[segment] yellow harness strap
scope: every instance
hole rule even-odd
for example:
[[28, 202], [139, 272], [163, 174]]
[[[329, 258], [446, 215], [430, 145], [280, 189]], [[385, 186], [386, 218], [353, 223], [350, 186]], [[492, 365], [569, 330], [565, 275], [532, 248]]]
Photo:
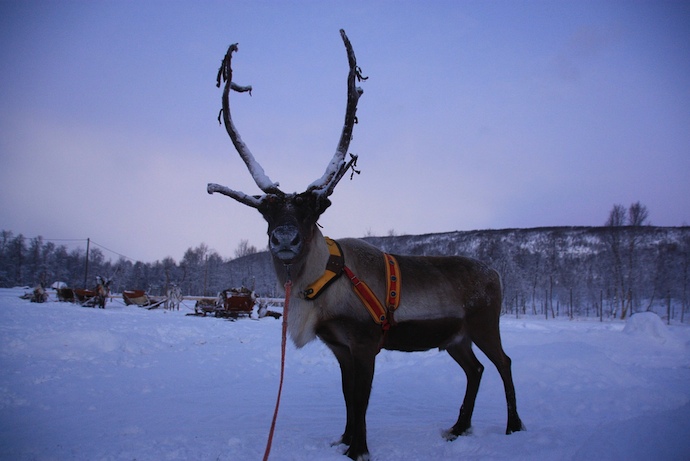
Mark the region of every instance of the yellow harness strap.
[[329, 251], [329, 258], [326, 265], [326, 269], [323, 275], [318, 279], [307, 287], [304, 293], [305, 298], [311, 300], [315, 299], [325, 288], [342, 274], [344, 263], [344, 259], [341, 251], [337, 243], [328, 237], [324, 237]]
[[329, 257], [324, 274], [307, 288], [304, 292], [305, 299], [313, 300], [344, 272], [350, 280], [356, 293], [365, 306], [375, 322], [381, 325], [385, 331], [394, 323], [393, 313], [400, 303], [401, 277], [400, 269], [396, 258], [384, 252], [386, 275], [386, 306], [382, 304], [366, 283], [362, 281], [345, 265], [341, 250], [338, 244], [332, 239], [325, 237], [329, 252]]

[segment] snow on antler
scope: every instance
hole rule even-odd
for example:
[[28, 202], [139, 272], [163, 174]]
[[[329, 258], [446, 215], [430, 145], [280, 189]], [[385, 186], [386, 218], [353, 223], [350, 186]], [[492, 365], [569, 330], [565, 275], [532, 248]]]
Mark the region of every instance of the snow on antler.
[[[350, 160], [346, 162], [346, 156], [352, 136], [354, 126], [357, 122], [356, 111], [359, 98], [364, 91], [356, 86], [355, 82], [367, 79], [361, 75], [361, 70], [357, 65], [356, 58], [351, 44], [344, 30], [340, 29], [340, 33], [346, 48], [349, 66], [348, 83], [348, 93], [345, 120], [340, 140], [335, 153], [322, 177], [310, 184], [307, 191], [322, 197], [327, 197], [331, 195], [335, 187], [347, 171], [351, 169], [353, 173], [360, 173], [355, 169], [357, 156], [351, 154]], [[220, 123], [221, 116], [227, 132], [240, 156], [244, 162], [257, 185], [266, 195], [286, 195], [278, 188], [279, 184], [271, 181], [246, 145], [242, 140], [232, 120], [230, 111], [229, 96], [230, 91], [247, 92], [251, 94], [252, 86], [239, 86], [232, 81], [232, 70], [231, 66], [232, 54], [238, 50], [238, 44], [231, 44], [223, 59], [217, 75], [217, 87], [225, 82], [222, 101], [222, 108], [218, 118]], [[209, 194], [217, 192], [230, 197], [248, 206], [258, 207], [265, 196], [251, 196], [218, 184], [208, 184], [207, 190]]]
[[355, 82], [368, 79], [361, 75], [361, 70], [357, 65], [355, 53], [345, 31], [341, 28], [340, 33], [346, 48], [349, 66], [348, 83], [348, 93], [345, 120], [339, 143], [335, 153], [322, 177], [312, 183], [306, 190], [326, 196], [331, 195], [335, 187], [347, 170], [355, 167], [357, 157], [353, 155], [349, 162], [345, 161], [346, 156], [352, 136], [354, 126], [357, 122], [356, 111], [359, 98], [363, 93], [362, 89], [356, 86]]
[[221, 80], [225, 81], [222, 103], [222, 108], [221, 112], [226, 129], [234, 145], [240, 156], [245, 163], [249, 171], [259, 188], [266, 193], [279, 193], [278, 184], [270, 180], [247, 146], [243, 141], [232, 120], [231, 115], [229, 101], [229, 94], [230, 90], [238, 92], [249, 92], [251, 96], [252, 86], [240, 86], [232, 82], [232, 70], [231, 65], [232, 53], [238, 51], [238, 43], [230, 45], [218, 71], [217, 82], [217, 86], [220, 87]]
[[207, 186], [207, 192], [210, 194], [217, 192], [221, 194], [232, 198], [246, 205], [256, 208], [258, 208], [261, 203], [261, 201], [264, 196], [250, 196], [242, 192], [233, 190], [225, 186], [213, 183], [209, 183]]

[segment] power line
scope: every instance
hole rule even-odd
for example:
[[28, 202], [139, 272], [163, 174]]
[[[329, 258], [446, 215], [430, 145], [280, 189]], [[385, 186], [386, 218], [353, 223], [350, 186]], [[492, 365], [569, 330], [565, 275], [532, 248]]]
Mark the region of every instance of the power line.
[[54, 239], [44, 238], [42, 236], [30, 238], [31, 240], [40, 238], [45, 241], [57, 242], [62, 241], [73, 242], [77, 241], [80, 242], [84, 242], [88, 239]]
[[58, 239], [52, 238], [45, 238], [41, 236], [35, 237], [24, 237], [29, 240], [40, 239], [46, 242], [78, 242], [86, 244], [87, 241], [109, 252], [118, 256], [136, 263], [142, 260], [136, 259], [123, 254], [119, 253], [104, 246], [96, 242], [92, 239], [82, 238], [83, 239], [69, 238], [62, 238]]
[[137, 262], [141, 260], [139, 260], [135, 259], [117, 252], [110, 249], [92, 240], [90, 240], [92, 244], [93, 244], [99, 247], [116, 255], [129, 260], [133, 262]]

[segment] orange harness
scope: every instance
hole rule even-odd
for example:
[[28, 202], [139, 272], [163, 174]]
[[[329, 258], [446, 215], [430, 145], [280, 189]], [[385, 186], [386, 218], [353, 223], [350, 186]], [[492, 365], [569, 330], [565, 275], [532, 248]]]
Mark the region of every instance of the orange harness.
[[384, 306], [365, 282], [359, 279], [345, 263], [341, 248], [336, 241], [327, 237], [325, 238], [329, 251], [329, 257], [324, 274], [304, 291], [304, 297], [309, 300], [314, 299], [344, 272], [350, 280], [356, 293], [376, 323], [381, 325], [386, 332], [394, 322], [393, 314], [400, 302], [401, 280], [400, 268], [396, 259], [392, 255], [384, 253], [386, 272], [386, 302]]

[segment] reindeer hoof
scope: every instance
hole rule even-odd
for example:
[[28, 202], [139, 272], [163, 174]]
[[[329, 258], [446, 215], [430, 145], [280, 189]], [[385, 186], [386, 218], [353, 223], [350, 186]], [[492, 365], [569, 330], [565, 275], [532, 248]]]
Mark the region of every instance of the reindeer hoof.
[[509, 424], [506, 430], [506, 435], [509, 435], [515, 432], [524, 431], [527, 429], [519, 418], [516, 422]]
[[344, 455], [355, 461], [370, 461], [370, 455], [368, 450], [365, 445], [364, 448], [351, 445], [345, 452]]
[[450, 430], [446, 430], [442, 432], [442, 437], [446, 440], [450, 442], [451, 441], [453, 441], [459, 436], [455, 434]]
[[453, 441], [460, 436], [466, 436], [472, 434], [472, 429], [473, 428], [469, 427], [463, 430], [457, 430], [453, 428], [442, 432], [442, 437], [448, 441]]
[[341, 439], [336, 440], [330, 443], [331, 448], [332, 447], [335, 447], [341, 445], [348, 445]]
[[370, 461], [370, 456], [369, 452], [361, 454], [357, 456], [350, 455], [347, 451], [346, 453], [344, 454], [355, 461]]
[[332, 446], [344, 445], [349, 447], [351, 445], [352, 441], [352, 437], [344, 433], [338, 440], [332, 442], [331, 445]]

